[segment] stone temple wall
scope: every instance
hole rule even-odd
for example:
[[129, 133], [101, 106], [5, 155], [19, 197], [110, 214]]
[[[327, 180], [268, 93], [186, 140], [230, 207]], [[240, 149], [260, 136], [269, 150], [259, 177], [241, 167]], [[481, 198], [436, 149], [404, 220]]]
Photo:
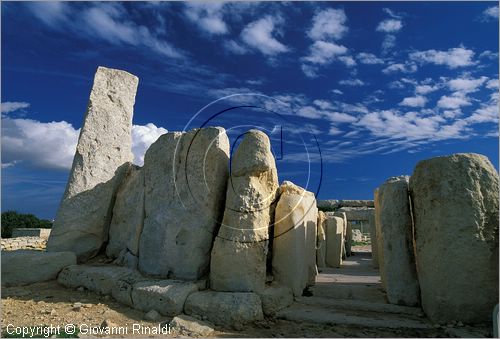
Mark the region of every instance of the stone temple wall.
[[27, 250], [45, 250], [46, 248], [47, 239], [39, 237], [17, 237], [13, 238], [9, 238], [1, 239], [1, 250], [4, 251]]

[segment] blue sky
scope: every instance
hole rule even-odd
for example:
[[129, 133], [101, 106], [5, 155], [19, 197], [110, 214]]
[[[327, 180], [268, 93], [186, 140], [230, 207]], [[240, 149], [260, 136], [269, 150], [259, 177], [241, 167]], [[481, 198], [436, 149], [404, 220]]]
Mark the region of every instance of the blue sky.
[[94, 73], [99, 65], [127, 70], [140, 78], [134, 116], [133, 138], [135, 162], [140, 164], [145, 150], [161, 133], [218, 124], [228, 129], [232, 140], [249, 128], [256, 127], [269, 132], [281, 180], [290, 180], [318, 194], [319, 199], [371, 199], [375, 188], [390, 176], [411, 174], [418, 160], [459, 152], [474, 152], [487, 155], [498, 170], [498, 2], [242, 2], [236, 3], [128, 2], [20, 3], [2, 2], [2, 73], [2, 208], [32, 213], [45, 218], [53, 218], [65, 186]]

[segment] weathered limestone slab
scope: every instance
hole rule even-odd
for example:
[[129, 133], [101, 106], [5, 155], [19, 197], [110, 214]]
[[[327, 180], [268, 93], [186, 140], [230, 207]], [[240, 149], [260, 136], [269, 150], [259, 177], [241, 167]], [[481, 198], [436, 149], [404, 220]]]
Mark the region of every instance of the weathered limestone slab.
[[294, 300], [294, 296], [291, 289], [284, 286], [273, 285], [271, 286], [267, 286], [259, 295], [262, 301], [262, 306], [264, 315], [268, 316], [272, 316], [282, 309], [287, 307], [292, 304]]
[[378, 268], [379, 267], [378, 258], [378, 241], [376, 232], [375, 219], [375, 214], [370, 218], [369, 222], [369, 226], [370, 238], [371, 245], [372, 263], [374, 268]]
[[227, 188], [226, 203], [223, 221], [213, 247], [211, 256], [210, 277], [210, 285], [213, 290], [242, 292], [259, 291], [264, 288], [266, 277], [266, 258], [268, 249], [269, 233], [269, 227], [273, 220], [275, 203], [278, 187], [277, 171], [269, 140], [266, 134], [257, 130], [249, 130], [244, 136], [231, 161], [231, 171]]
[[486, 322], [490, 321], [493, 308], [498, 301], [498, 237], [499, 217], [498, 206], [499, 188], [498, 173], [486, 157], [478, 154], [466, 153], [424, 160], [418, 163], [410, 180], [410, 191], [414, 209], [415, 231], [418, 276], [420, 284], [423, 309], [431, 320], [440, 322], [461, 321], [465, 323]]
[[206, 316], [209, 321], [217, 325], [233, 326], [237, 323], [242, 324], [244, 323], [263, 319], [262, 303], [260, 298], [257, 294], [246, 292], [225, 292], [204, 291], [192, 293], [188, 297], [185, 304], [184, 312], [189, 315]]
[[[379, 213], [375, 213], [374, 217], [375, 221], [375, 232], [377, 239], [377, 251], [379, 271], [381, 279], [381, 283], [383, 291], [387, 291], [385, 274], [384, 263], [384, 256], [382, 243], [381, 238], [381, 222]], [[379, 193], [378, 188], [374, 190], [374, 195], [375, 211], [380, 210]]]
[[339, 217], [327, 216], [326, 225], [326, 241], [327, 247], [326, 254], [326, 262], [327, 266], [332, 267], [340, 267], [342, 264], [342, 249], [344, 245], [343, 243], [344, 239], [343, 234], [343, 220]]
[[374, 200], [318, 200], [317, 204], [318, 208], [322, 211], [336, 211], [340, 208], [345, 207], [374, 207]]
[[216, 228], [221, 219], [224, 203], [224, 193], [227, 185], [229, 150], [229, 142], [224, 129], [219, 127], [209, 127], [182, 133], [178, 132], [163, 134], [146, 152], [143, 170], [145, 179], [145, 219], [139, 247], [139, 269], [144, 273], [156, 276], [187, 280], [195, 280], [206, 274], [209, 268], [210, 252]]
[[113, 211], [113, 215], [109, 231], [109, 242], [106, 249], [106, 253], [108, 257], [116, 258], [124, 250], [128, 250], [132, 255], [137, 256], [139, 252], [139, 242], [143, 226], [144, 212], [144, 178], [143, 173], [139, 167], [132, 165], [127, 172], [122, 184], [117, 193]]
[[393, 304], [412, 306], [420, 305], [419, 285], [416, 271], [415, 260], [413, 249], [413, 225], [411, 217], [408, 189], [408, 177], [403, 176], [401, 177], [393, 177], [384, 182], [378, 189], [377, 212], [380, 224], [380, 236], [378, 240], [383, 248], [384, 258], [384, 264], [381, 268], [384, 272], [386, 290], [386, 294], [389, 302]]
[[314, 194], [303, 189], [286, 180], [280, 187], [280, 197], [276, 207], [272, 259], [272, 264], [274, 280], [284, 286], [287, 286], [291, 288], [295, 296], [301, 296], [305, 287], [314, 282], [316, 274], [316, 238], [317, 208]]
[[159, 280], [157, 281], [142, 281], [134, 284], [131, 295], [134, 308], [144, 311], [156, 310], [161, 314], [169, 316], [177, 315], [182, 313], [184, 306], [184, 304], [189, 294], [195, 292], [199, 289], [195, 283], [186, 282], [171, 280]]
[[344, 245], [342, 249], [342, 260], [346, 259], [347, 255], [347, 247], [349, 247], [349, 256], [350, 254], [350, 242], [346, 241], [348, 222], [347, 217], [345, 212], [326, 212], [326, 216], [330, 215], [342, 218], [344, 223], [343, 235], [344, 239]]
[[133, 110], [138, 82], [138, 78], [124, 71], [99, 67], [96, 72], [87, 110], [80, 134], [77, 147], [65, 192], [57, 213], [47, 246], [47, 251], [71, 251], [75, 252], [79, 261], [83, 261], [95, 255], [107, 240], [110, 220], [116, 191], [121, 181], [125, 164], [133, 160], [131, 134]]
[[320, 211], [318, 212], [317, 231], [317, 243], [316, 260], [318, 268], [322, 268], [326, 267], [326, 216], [324, 212]]
[[76, 255], [72, 252], [50, 252], [31, 250], [17, 250], [2, 252], [1, 269], [2, 276], [1, 283], [6, 286], [14, 286], [23, 285], [55, 279], [60, 271], [67, 266], [76, 264]]
[[144, 278], [136, 271], [123, 267], [108, 265], [74, 265], [64, 268], [59, 274], [57, 280], [61, 285], [72, 288], [76, 288], [81, 286], [104, 295], [110, 295], [117, 284], [118, 281], [123, 280], [134, 282], [144, 280]]

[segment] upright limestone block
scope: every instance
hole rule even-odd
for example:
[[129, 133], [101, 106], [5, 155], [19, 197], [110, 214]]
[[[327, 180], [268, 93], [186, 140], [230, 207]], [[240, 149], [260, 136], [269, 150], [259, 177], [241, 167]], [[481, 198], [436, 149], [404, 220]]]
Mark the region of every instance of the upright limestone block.
[[326, 257], [326, 265], [330, 267], [334, 267], [339, 268], [342, 264], [342, 249], [344, 246], [344, 239], [343, 234], [344, 224], [343, 220], [339, 217], [332, 216], [328, 216], [326, 222], [326, 240], [327, 244]]
[[430, 319], [434, 321], [445, 322], [453, 320], [467, 323], [486, 322], [490, 321], [492, 312], [498, 301], [498, 268], [499, 186], [498, 173], [486, 157], [478, 154], [466, 153], [424, 160], [418, 163], [410, 180], [410, 190], [414, 208], [415, 234], [418, 274], [421, 291], [423, 309]]
[[111, 222], [109, 233], [109, 242], [106, 249], [106, 253], [108, 257], [117, 258], [124, 249], [137, 258], [139, 251], [139, 241], [143, 227], [144, 213], [144, 177], [143, 172], [138, 166], [131, 166], [118, 192], [113, 210], [113, 216]]
[[257, 130], [249, 130], [244, 136], [231, 161], [231, 172], [227, 187], [226, 202], [223, 221], [212, 250], [210, 270], [210, 281], [211, 289], [218, 291], [242, 292], [261, 291], [264, 287], [266, 276], [266, 258], [268, 250], [269, 232], [269, 226], [273, 222], [278, 186], [277, 172], [274, 158], [271, 152], [270, 141], [266, 134]]
[[383, 275], [385, 280], [386, 292], [389, 303], [410, 306], [417, 306], [420, 302], [419, 287], [413, 249], [413, 226], [410, 209], [408, 189], [408, 177], [403, 176], [401, 177], [393, 177], [384, 182], [378, 189], [377, 207], [376, 211], [380, 222], [380, 237], [377, 239], [383, 248], [384, 258], [384, 266], [379, 268], [384, 271]]
[[371, 247], [372, 263], [374, 268], [378, 268], [379, 267], [378, 260], [378, 244], [376, 231], [375, 220], [375, 216], [374, 214], [370, 217], [369, 222], [369, 227], [370, 237]]
[[381, 226], [380, 213], [377, 213], [380, 209], [379, 192], [378, 187], [374, 192], [374, 196], [375, 216], [374, 214], [375, 222], [375, 235], [377, 239], [376, 249], [377, 253], [379, 270], [381, 281], [382, 289], [387, 292], [385, 274], [386, 270], [384, 268], [384, 255], [382, 243], [381, 238]]
[[284, 286], [288, 286], [292, 291], [295, 296], [301, 296], [305, 287], [314, 283], [317, 272], [316, 263], [316, 225], [318, 217], [318, 213], [314, 194], [285, 180], [280, 187], [280, 197], [276, 208], [274, 234], [272, 256], [272, 264], [274, 280]]
[[64, 195], [58, 210], [47, 246], [48, 251], [74, 251], [79, 261], [83, 261], [95, 255], [107, 240], [109, 226], [116, 191], [127, 168], [126, 163], [133, 160], [131, 149], [131, 134], [133, 109], [138, 82], [138, 78], [124, 71], [99, 67], [96, 72], [87, 110], [81, 130], [73, 163]]
[[228, 175], [229, 143], [225, 130], [219, 126], [192, 130], [186, 133], [175, 132], [162, 135], [146, 152], [143, 170], [144, 174], [145, 196], [144, 208], [145, 212], [144, 225], [139, 244], [139, 270], [150, 275], [175, 279], [194, 280], [200, 278], [208, 272], [210, 259], [210, 252], [216, 228], [221, 218]]
[[318, 212], [317, 231], [317, 249], [316, 256], [317, 264], [318, 268], [322, 268], [326, 267], [326, 216], [324, 212], [320, 211]]
[[342, 259], [346, 259], [347, 255], [347, 248], [349, 245], [349, 256], [350, 254], [350, 241], [348, 245], [348, 243], [346, 240], [347, 233], [348, 221], [347, 216], [345, 212], [339, 212], [339, 211], [331, 213], [331, 215], [339, 217], [343, 219], [344, 225], [343, 230], [343, 234], [344, 244], [342, 250]]

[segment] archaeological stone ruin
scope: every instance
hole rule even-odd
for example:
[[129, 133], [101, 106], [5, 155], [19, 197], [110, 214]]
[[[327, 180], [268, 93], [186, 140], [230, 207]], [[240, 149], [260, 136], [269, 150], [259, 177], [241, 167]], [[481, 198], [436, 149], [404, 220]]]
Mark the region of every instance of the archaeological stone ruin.
[[[391, 177], [374, 190], [374, 200], [316, 200], [315, 194], [289, 181], [280, 182], [269, 136], [257, 129], [248, 130], [233, 152], [224, 127], [207, 127], [162, 135], [147, 150], [142, 168], [132, 164], [131, 128], [138, 78], [124, 71], [99, 67], [96, 73], [70, 174], [45, 251], [23, 250], [5, 251], [2, 258], [2, 285], [13, 286], [57, 279], [58, 283], [69, 288], [83, 288], [112, 297], [123, 304], [145, 312], [154, 311], [166, 316], [198, 317], [220, 326], [231, 326], [281, 316], [288, 320], [321, 319], [321, 313], [306, 313], [304, 309], [315, 309], [310, 303], [321, 295], [314, 288], [327, 283], [318, 279], [319, 272], [342, 271], [347, 260], [359, 254], [350, 245], [369, 239], [371, 244], [371, 270], [380, 274], [381, 289], [376, 292], [385, 311], [420, 316], [418, 321], [391, 324], [396, 327], [423, 324], [420, 306], [431, 323], [458, 321], [469, 324], [488, 323], [498, 299], [498, 174], [486, 157], [470, 153], [439, 157], [419, 162], [411, 176]], [[363, 290], [334, 284], [328, 287], [333, 293], [346, 293], [337, 302], [337, 307], [345, 307], [356, 292], [363, 298]], [[355, 318], [348, 316], [326, 318], [323, 323], [356, 323]], [[358, 325], [378, 327], [380, 323], [374, 319]], [[363, 307], [371, 307], [368, 298], [357, 302]], [[23, 274], [22, 265], [30, 265], [30, 274]]]

